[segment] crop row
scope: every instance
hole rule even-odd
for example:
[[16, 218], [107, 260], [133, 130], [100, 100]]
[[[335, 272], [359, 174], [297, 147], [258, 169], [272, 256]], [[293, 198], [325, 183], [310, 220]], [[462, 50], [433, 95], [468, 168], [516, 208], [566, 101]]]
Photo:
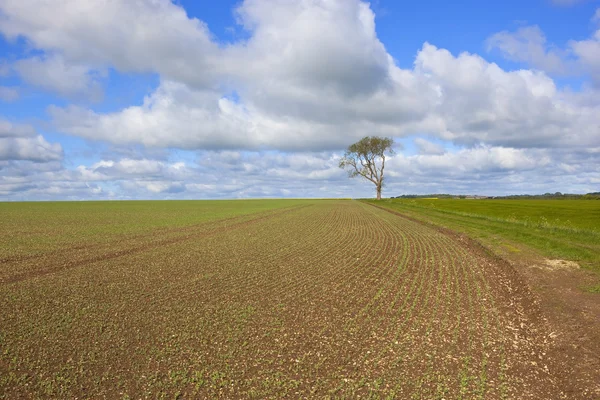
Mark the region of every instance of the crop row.
[[[115, 244], [119, 251], [135, 248], [116, 257], [90, 257], [105, 254], [110, 246], [100, 245], [84, 257], [77, 248], [44, 256], [45, 263], [54, 260], [58, 266], [72, 255], [84, 261], [67, 268], [53, 268], [47, 273], [1, 284], [0, 299], [3, 303], [0, 366], [0, 397], [16, 397], [174, 397], [279, 398], [283, 397], [384, 398], [506, 398], [556, 392], [556, 385], [544, 364], [543, 352], [523, 301], [528, 296], [506, 270], [458, 237], [355, 201], [315, 201], [303, 205], [215, 221], [133, 237]], [[526, 368], [534, 373], [531, 380], [521, 372]]]

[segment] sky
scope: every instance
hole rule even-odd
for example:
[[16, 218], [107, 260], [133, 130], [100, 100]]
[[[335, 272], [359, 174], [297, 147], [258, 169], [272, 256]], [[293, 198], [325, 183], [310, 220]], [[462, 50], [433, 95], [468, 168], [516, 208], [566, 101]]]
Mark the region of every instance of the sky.
[[495, 195], [555, 192], [583, 193], [600, 191], [600, 0], [412, 1], [382, 0], [246, 0], [240, 1], [172, 0], [0, 0], [0, 201], [142, 199], [223, 199], [285, 197], [375, 197], [375, 185], [361, 178], [350, 179], [337, 165], [347, 146], [368, 135], [393, 137], [395, 154], [387, 159], [384, 196], [436, 193]]

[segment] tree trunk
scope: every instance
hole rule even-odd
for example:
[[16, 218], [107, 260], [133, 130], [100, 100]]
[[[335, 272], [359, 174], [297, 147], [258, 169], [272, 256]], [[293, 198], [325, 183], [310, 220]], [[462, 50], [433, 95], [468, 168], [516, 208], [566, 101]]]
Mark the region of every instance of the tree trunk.
[[377, 200], [381, 200], [381, 194], [382, 188], [381, 184], [378, 184], [377, 187]]

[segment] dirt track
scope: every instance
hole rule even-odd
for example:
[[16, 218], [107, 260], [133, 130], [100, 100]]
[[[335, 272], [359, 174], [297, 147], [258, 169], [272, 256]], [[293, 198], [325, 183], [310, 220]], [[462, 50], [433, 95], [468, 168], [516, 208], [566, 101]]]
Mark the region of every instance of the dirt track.
[[359, 202], [349, 201], [316, 201], [307, 206], [130, 238], [105, 245], [76, 248], [31, 259], [6, 260], [0, 269], [0, 328], [0, 397], [108, 397], [171, 397], [276, 398], [286, 397], [319, 398], [445, 398], [534, 399], [587, 398], [582, 393], [567, 393], [559, 358], [553, 357], [554, 337], [535, 299], [510, 265], [492, 257], [472, 241]]

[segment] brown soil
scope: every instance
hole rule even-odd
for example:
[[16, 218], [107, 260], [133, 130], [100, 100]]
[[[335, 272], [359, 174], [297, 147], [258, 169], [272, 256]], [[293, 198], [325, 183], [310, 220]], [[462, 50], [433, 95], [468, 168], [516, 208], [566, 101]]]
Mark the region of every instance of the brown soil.
[[580, 399], [600, 399], [600, 294], [586, 292], [584, 288], [598, 285], [598, 275], [590, 271], [581, 270], [579, 265], [573, 261], [544, 258], [530, 249], [522, 247], [492, 255], [491, 251], [466, 236], [422, 221], [416, 220], [384, 207], [377, 207], [392, 213], [435, 228], [464, 242], [470, 242], [472, 247], [479, 248], [500, 265], [504, 264], [506, 269], [513, 269], [519, 280], [526, 286], [535, 305], [535, 311], [544, 322], [548, 337], [544, 339], [550, 343], [548, 353], [554, 374], [567, 398]]
[[[0, 276], [0, 284], [8, 284], [45, 275], [63, 270], [121, 257], [136, 253], [148, 251], [155, 248], [194, 239], [196, 240], [216, 234], [221, 234], [230, 230], [242, 228], [265, 219], [270, 218], [303, 206], [271, 212], [271, 211], [253, 215], [228, 218], [216, 222], [193, 225], [182, 228], [162, 230], [158, 233], [135, 235], [102, 245], [92, 244], [74, 246], [59, 250], [31, 256], [7, 258], [0, 261], [5, 266], [4, 270], [10, 272], [9, 276]], [[5, 267], [17, 265], [21, 268], [26, 265], [34, 268], [20, 272], [18, 268], [12, 269]], [[124, 247], [118, 251], [114, 249], [119, 247]]]
[[[531, 267], [524, 274], [520, 267], [497, 257], [467, 237], [352, 201], [316, 201], [310, 206], [228, 221], [221, 226], [206, 224], [180, 232], [123, 240], [110, 252], [105, 246], [84, 252], [74, 249], [40, 258], [37, 266], [30, 260], [14, 260], [0, 268], [4, 281], [0, 289], [0, 398], [281, 398], [563, 399], [594, 398], [594, 348], [571, 344], [588, 342], [594, 335], [574, 343], [568, 332], [594, 333], [568, 308], [563, 316], [548, 305], [546, 295], [529, 281], [541, 282], [540, 273], [554, 286], [554, 274], [570, 274], [573, 269], [546, 270]], [[562, 317], [574, 318], [566, 330]], [[590, 308], [589, 321], [597, 317]]]
[[567, 394], [573, 398], [592, 399], [600, 399], [600, 295], [586, 292], [581, 289], [598, 283], [598, 276], [591, 272], [578, 269], [574, 263], [554, 260], [511, 260], [540, 300], [540, 307], [552, 331], [550, 335], [554, 343], [550, 353], [558, 362], [556, 372], [562, 379], [562, 384]]

